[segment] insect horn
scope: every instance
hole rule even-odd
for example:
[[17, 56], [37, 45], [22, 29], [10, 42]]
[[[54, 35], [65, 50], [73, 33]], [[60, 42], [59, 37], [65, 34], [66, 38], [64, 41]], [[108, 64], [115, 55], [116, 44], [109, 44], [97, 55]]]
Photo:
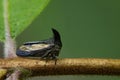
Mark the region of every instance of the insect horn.
[[56, 29], [52, 28], [53, 35], [54, 41], [55, 44], [61, 46], [62, 48], [62, 45], [61, 38], [59, 33]]

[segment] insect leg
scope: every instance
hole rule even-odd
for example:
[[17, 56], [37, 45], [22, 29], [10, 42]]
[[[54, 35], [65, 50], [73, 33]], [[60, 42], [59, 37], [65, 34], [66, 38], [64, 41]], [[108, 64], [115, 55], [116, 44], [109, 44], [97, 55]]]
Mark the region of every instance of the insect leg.
[[45, 59], [43, 58], [47, 58], [47, 57], [51, 51], [52, 50], [48, 50], [47, 52], [46, 50], [46, 53], [40, 57], [42, 58]]

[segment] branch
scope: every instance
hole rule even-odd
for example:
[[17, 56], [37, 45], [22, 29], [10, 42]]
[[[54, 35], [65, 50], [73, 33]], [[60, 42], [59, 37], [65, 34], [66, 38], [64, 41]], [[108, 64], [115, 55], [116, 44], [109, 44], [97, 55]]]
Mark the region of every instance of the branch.
[[78, 58], [68, 59], [70, 58], [62, 59], [58, 59], [56, 63], [56, 65], [54, 60], [48, 60], [46, 63], [46, 60], [25, 58], [15, 58], [11, 59], [0, 59], [0, 67], [8, 69], [12, 68], [19, 67], [25, 68], [31, 71], [32, 75], [31, 76], [49, 75], [74, 75], [83, 74], [87, 75], [87, 74], [91, 75], [95, 74], [100, 75], [120, 75], [120, 59], [103, 59], [87, 58]]

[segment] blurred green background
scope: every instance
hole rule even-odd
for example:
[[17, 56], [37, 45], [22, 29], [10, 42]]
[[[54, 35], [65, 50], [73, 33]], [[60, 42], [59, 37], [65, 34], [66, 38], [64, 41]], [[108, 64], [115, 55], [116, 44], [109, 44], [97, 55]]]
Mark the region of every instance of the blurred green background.
[[[53, 28], [57, 29], [60, 33], [62, 38], [63, 46], [60, 54], [60, 58], [111, 58], [120, 59], [120, 0], [51, 0], [50, 4], [46, 7], [44, 11], [39, 15], [23, 33], [17, 37], [17, 46], [19, 46], [23, 43], [29, 41], [34, 41], [47, 39], [52, 36], [51, 28]], [[65, 79], [72, 80], [120, 80], [120, 76], [112, 76], [114, 77], [108, 76], [86, 76], [82, 77], [78, 75], [79, 76], [64, 76], [53, 78], [55, 77], [44, 77], [39, 79], [46, 80], [67, 80]]]

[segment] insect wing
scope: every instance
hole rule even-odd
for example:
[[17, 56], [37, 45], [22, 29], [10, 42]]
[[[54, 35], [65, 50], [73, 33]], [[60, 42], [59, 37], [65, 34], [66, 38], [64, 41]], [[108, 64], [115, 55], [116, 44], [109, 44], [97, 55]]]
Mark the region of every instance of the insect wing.
[[30, 45], [22, 45], [19, 49], [18, 51], [17, 49], [17, 55], [23, 57], [40, 57], [46, 53], [46, 51], [51, 50], [49, 49], [53, 48], [54, 44], [34, 44]]

